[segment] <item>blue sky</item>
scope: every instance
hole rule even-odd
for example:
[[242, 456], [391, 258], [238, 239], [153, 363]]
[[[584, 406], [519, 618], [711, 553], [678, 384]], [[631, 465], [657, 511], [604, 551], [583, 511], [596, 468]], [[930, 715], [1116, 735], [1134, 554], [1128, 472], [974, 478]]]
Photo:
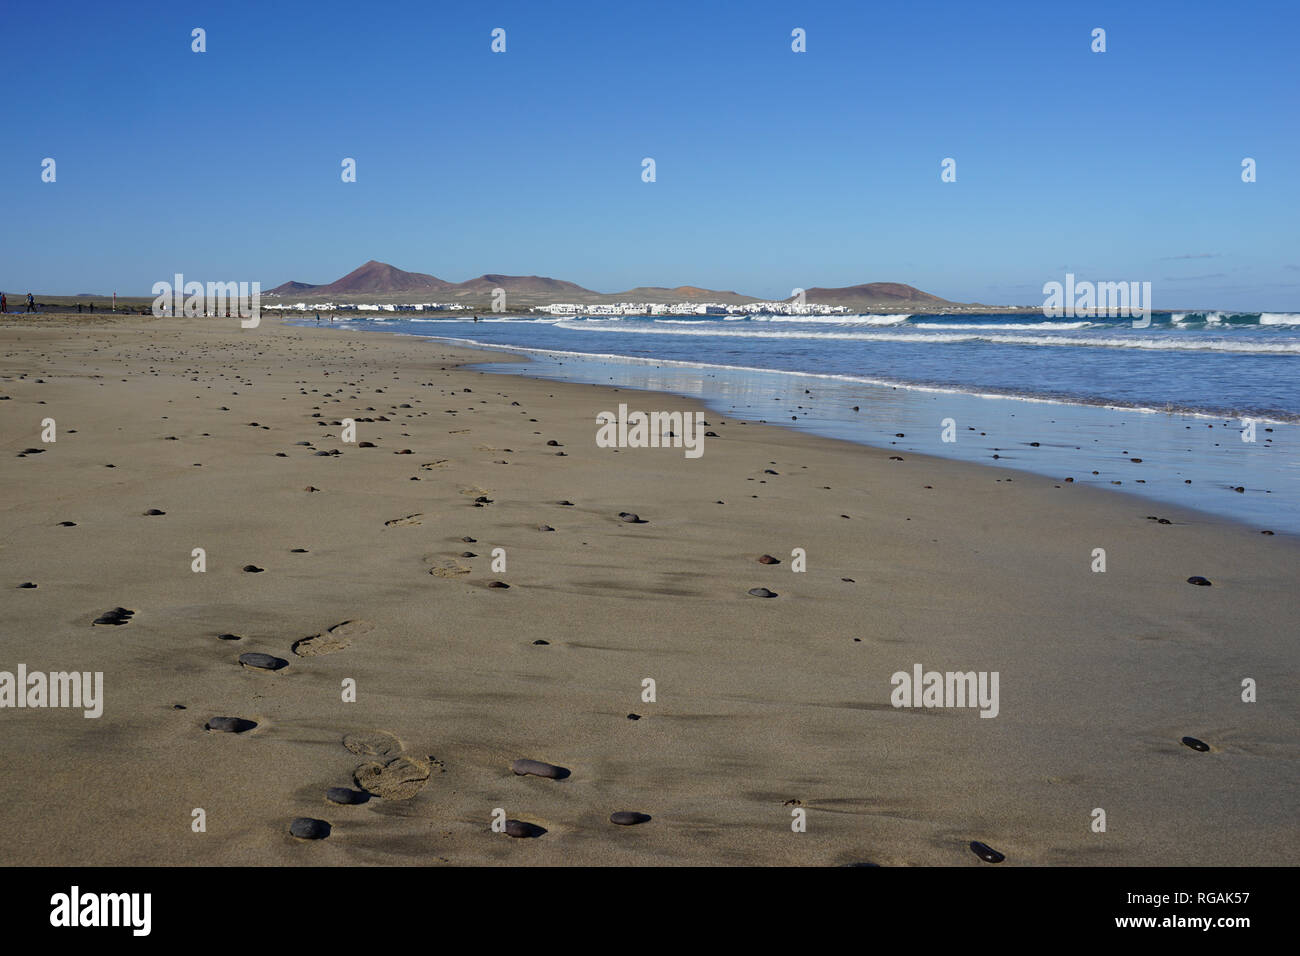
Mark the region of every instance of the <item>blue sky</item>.
[[[0, 37], [8, 50], [0, 176], [0, 289], [146, 295], [157, 279], [329, 282], [371, 258], [457, 282], [487, 272], [548, 275], [612, 293], [637, 285], [691, 284], [774, 297], [801, 288], [898, 280], [958, 301], [1041, 303], [1041, 286], [1071, 270], [1081, 279], [1152, 281], [1156, 306], [1300, 310], [1297, 4], [1005, 2], [495, 3], [108, 3], [76, 1], [0, 11]], [[357, 159], [357, 183], [340, 182], [342, 158]], [[192, 28], [207, 30], [207, 53], [191, 53]], [[1107, 53], [1090, 52], [1092, 28], [1106, 29]], [[1241, 182], [1242, 158], [1258, 161], [1258, 182]], [[940, 182], [943, 158], [957, 160], [957, 182]], [[807, 30], [807, 53], [791, 52], [793, 28]], [[642, 158], [655, 158], [657, 182], [641, 182]], [[494, 27], [506, 29], [506, 53], [489, 50]], [[57, 182], [41, 182], [43, 158], [57, 160]]]

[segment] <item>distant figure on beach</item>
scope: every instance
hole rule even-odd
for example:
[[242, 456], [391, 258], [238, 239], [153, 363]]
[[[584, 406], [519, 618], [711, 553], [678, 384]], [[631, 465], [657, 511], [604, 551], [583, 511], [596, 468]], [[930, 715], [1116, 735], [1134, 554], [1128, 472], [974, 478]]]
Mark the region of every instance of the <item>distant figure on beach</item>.
[[93, 302], [92, 302], [90, 303], [89, 304], [89, 311], [92, 315], [94, 312], [95, 307]]
[[474, 317], [474, 322], [476, 322], [476, 324], [479, 320], [479, 318], [476, 314]]
[[0, 314], [7, 313], [7, 296], [2, 292], [0, 292]]
[[316, 324], [320, 324], [320, 316], [319, 312], [316, 312], [315, 317]]
[[79, 315], [80, 313], [81, 315], [83, 308], [83, 307], [82, 303], [78, 303], [77, 307]]
[[29, 292], [27, 296], [27, 313], [36, 312], [35, 308], [34, 299], [33, 295]]

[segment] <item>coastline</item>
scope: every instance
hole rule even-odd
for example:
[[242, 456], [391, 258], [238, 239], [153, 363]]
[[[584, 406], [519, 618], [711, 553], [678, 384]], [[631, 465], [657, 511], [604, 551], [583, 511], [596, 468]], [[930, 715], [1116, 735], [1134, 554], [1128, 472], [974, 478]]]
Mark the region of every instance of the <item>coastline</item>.
[[[1102, 488], [1146, 500], [1149, 508], [1172, 508], [1238, 523], [1262, 532], [1300, 536], [1300, 472], [1271, 464], [1259, 452], [1285, 458], [1285, 450], [1300, 434], [1297, 423], [1268, 418], [1251, 419], [1261, 434], [1249, 450], [1239, 441], [1241, 420], [1205, 412], [1137, 407], [880, 380], [854, 376], [542, 348], [375, 327], [368, 323], [355, 331], [434, 339], [452, 346], [487, 350], [510, 360], [473, 364], [476, 369], [557, 381], [601, 383], [695, 399], [714, 412], [857, 444], [985, 464]], [[951, 444], [944, 436], [943, 421], [952, 419]], [[1196, 429], [1199, 436], [1185, 436], [1179, 428]], [[1125, 446], [1145, 449], [1140, 458]], [[528, 358], [527, 368], [516, 363], [517, 356]]]
[[[113, 316], [109, 322], [29, 324], [3, 319], [3, 561], [10, 635], [1, 665], [104, 672], [105, 715], [10, 709], [0, 755], [27, 788], [0, 808], [5, 863], [899, 864], [982, 865], [965, 844], [982, 839], [1017, 864], [1208, 865], [1294, 863], [1298, 706], [1284, 691], [1295, 683], [1297, 542], [1179, 508], [1166, 526], [1147, 520], [1150, 502], [1002, 468], [856, 444], [734, 419], [677, 396], [465, 369], [500, 353], [265, 320], [257, 331], [218, 321]], [[670, 449], [596, 449], [594, 415], [631, 397], [635, 407], [702, 411], [718, 435], [695, 462]], [[431, 774], [414, 798], [335, 807], [322, 798], [367, 759], [342, 746], [345, 735], [386, 730]], [[996, 720], [969, 710], [894, 709], [889, 675], [914, 666], [1000, 672], [1003, 701]], [[299, 658], [291, 645], [349, 619], [374, 625], [336, 653]], [[538, 840], [510, 840], [488, 829], [495, 807], [550, 831]], [[572, 768], [565, 782], [513, 776], [509, 762], [527, 756]], [[286, 834], [296, 815], [329, 819], [331, 838], [304, 845]], [[392, 418], [357, 426], [372, 450], [339, 444], [334, 419], [344, 416]], [[221, 713], [259, 721], [249, 734], [211, 734], [202, 722]], [[282, 672], [254, 673], [235, 658], [259, 650], [290, 661]], [[47, 415], [59, 421], [59, 442], [19, 461]], [[123, 627], [91, 626], [94, 616], [119, 605], [137, 612]], [[642, 809], [654, 818], [642, 827], [611, 827], [610, 812]], [[791, 800], [808, 812], [808, 832], [790, 832]], [[190, 571], [191, 549], [203, 546], [211, 563], [202, 575]], [[1244, 677], [1260, 681], [1259, 703], [1239, 700]], [[507, 549], [508, 572], [490, 570], [492, 547]], [[807, 573], [788, 570], [794, 547], [808, 552]], [[1089, 828], [1097, 806], [1113, 820], [1107, 834]], [[190, 831], [194, 807], [207, 809], [207, 834]], [[355, 678], [358, 701], [342, 703], [338, 686]], [[1107, 549], [1107, 572], [1090, 571], [1094, 548]], [[658, 701], [641, 701], [643, 678], [657, 680]], [[1209, 742], [1209, 754], [1182, 746], [1183, 734]], [[759, 585], [778, 592], [775, 601], [748, 596]]]

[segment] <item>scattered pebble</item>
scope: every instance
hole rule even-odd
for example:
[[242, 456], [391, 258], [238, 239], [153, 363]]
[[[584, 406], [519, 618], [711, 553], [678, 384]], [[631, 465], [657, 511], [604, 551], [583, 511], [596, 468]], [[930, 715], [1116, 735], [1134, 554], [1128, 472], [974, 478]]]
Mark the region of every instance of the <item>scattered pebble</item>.
[[242, 654], [238, 657], [239, 664], [250, 667], [275, 671], [288, 666], [289, 661], [264, 653], [251, 652]]
[[564, 779], [570, 776], [570, 771], [565, 768], [540, 761], [529, 759], [518, 759], [512, 762], [511, 769], [517, 775], [533, 775], [553, 779]]
[[161, 510], [157, 509], [150, 509], [142, 513], [146, 516], [160, 516], [165, 514], [165, 512]]
[[1183, 744], [1192, 749], [1199, 752], [1207, 752], [1211, 749], [1209, 745], [1199, 739], [1189, 736], [1185, 736], [1180, 740]]
[[106, 625], [119, 626], [128, 623], [130, 618], [134, 615], [134, 611], [118, 607], [104, 613], [92, 622], [96, 625]]
[[982, 860], [989, 863], [999, 863], [1005, 861], [1005, 856], [982, 842], [976, 841], [972, 841], [969, 845], [970, 849]]
[[766, 565], [772, 565], [781, 564], [780, 560], [768, 554], [765, 554], [758, 558], [758, 563]]
[[264, 569], [254, 565], [249, 564], [242, 567], [242, 571], [250, 573], [261, 573]]
[[331, 787], [326, 792], [326, 799], [335, 804], [348, 805], [359, 805], [368, 802], [370, 798], [370, 794], [364, 791], [343, 787]]
[[778, 596], [777, 593], [773, 592], [766, 588], [760, 587], [756, 588], [752, 588], [748, 592], [749, 595], [762, 598], [773, 598]]
[[327, 822], [319, 819], [302, 817], [294, 819], [290, 825], [290, 833], [295, 837], [307, 840], [314, 840], [323, 839], [329, 836], [331, 832], [331, 825]]
[[610, 818], [610, 822], [616, 825], [625, 826], [631, 826], [647, 822], [651, 820], [651, 816], [642, 812], [632, 811], [618, 811], [611, 814]]
[[1201, 576], [1192, 576], [1187, 579], [1187, 583], [1198, 586], [1211, 586], [1212, 582]]
[[212, 717], [205, 724], [205, 729], [210, 731], [240, 734], [251, 730], [257, 727], [257, 723], [248, 719], [236, 717]]
[[649, 523], [641, 519], [636, 513], [619, 512], [618, 516], [623, 522], [630, 523]]
[[544, 828], [528, 822], [511, 819], [506, 821], [505, 832], [508, 836], [516, 838], [534, 838], [542, 836], [548, 831]]

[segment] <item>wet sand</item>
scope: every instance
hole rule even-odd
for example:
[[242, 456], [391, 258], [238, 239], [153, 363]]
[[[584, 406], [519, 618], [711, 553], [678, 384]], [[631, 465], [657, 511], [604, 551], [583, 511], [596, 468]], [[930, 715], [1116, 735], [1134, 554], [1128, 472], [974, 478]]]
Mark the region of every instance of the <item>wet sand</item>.
[[[397, 336], [217, 320], [47, 316], [0, 321], [0, 670], [104, 672], [104, 715], [90, 720], [74, 709], [1, 709], [0, 761], [11, 783], [0, 809], [4, 864], [847, 864], [988, 866], [968, 846], [981, 840], [1016, 865], [1249, 865], [1295, 863], [1300, 711], [1296, 698], [1299, 547], [1293, 538], [1050, 478], [734, 422], [678, 397], [483, 373], [455, 366], [490, 354]], [[703, 411], [714, 437], [696, 460], [675, 449], [597, 448], [595, 416], [623, 402], [635, 409]], [[892, 673], [924, 670], [998, 672], [1001, 701], [992, 720], [971, 708], [894, 708]], [[562, 780], [511, 771], [519, 758], [565, 767]], [[297, 817], [329, 822], [324, 840], [290, 835]], [[492, 829], [494, 817], [546, 830], [518, 840]], [[241, 734], [204, 729], [215, 716], [256, 722]], [[365, 801], [345, 806], [326, 799], [329, 788], [348, 788]], [[278, 670], [239, 662], [246, 653], [287, 660]], [[358, 418], [356, 444], [340, 441], [342, 418]], [[613, 825], [618, 811], [648, 813], [647, 823]], [[91, 624], [117, 607], [135, 612], [120, 623]], [[41, 442], [43, 418], [56, 419], [57, 442]], [[1258, 702], [1241, 701], [1245, 678], [1258, 682]], [[794, 548], [807, 551], [807, 572], [792, 572]], [[1106, 549], [1107, 572], [1092, 572], [1095, 548]], [[193, 549], [206, 549], [206, 572], [192, 571]], [[642, 700], [643, 679], [655, 680], [656, 701]], [[1106, 832], [1094, 832], [1094, 808], [1106, 811]], [[505, 548], [506, 570], [493, 570], [493, 549]], [[791, 832], [797, 809], [806, 811], [806, 832]]]

